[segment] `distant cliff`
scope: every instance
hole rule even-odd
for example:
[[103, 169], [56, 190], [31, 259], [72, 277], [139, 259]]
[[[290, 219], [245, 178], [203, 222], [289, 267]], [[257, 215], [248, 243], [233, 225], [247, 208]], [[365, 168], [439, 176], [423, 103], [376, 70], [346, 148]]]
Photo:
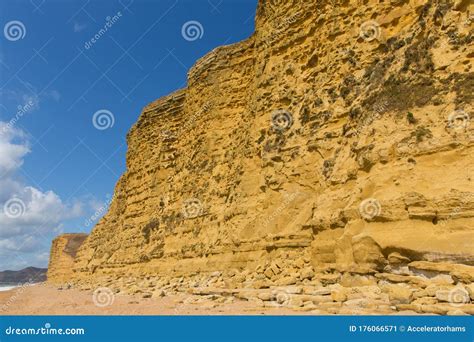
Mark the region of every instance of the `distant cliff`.
[[69, 234], [71, 233], [61, 235], [54, 239], [51, 249], [47, 276], [49, 283], [64, 283], [71, 280], [72, 272], [76, 255], [79, 248], [87, 237], [87, 234]]
[[8, 270], [0, 272], [0, 284], [13, 284], [26, 283], [28, 282], [33, 283], [42, 282], [46, 280], [46, 275], [47, 269], [41, 268], [32, 267], [28, 267], [18, 271], [14, 271]]

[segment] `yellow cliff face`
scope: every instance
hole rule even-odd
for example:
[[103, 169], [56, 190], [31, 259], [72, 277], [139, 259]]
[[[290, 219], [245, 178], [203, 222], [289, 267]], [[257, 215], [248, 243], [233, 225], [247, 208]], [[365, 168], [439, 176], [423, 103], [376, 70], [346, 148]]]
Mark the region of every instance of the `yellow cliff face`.
[[56, 284], [63, 284], [69, 282], [72, 276], [72, 271], [77, 251], [87, 237], [87, 234], [63, 234], [54, 239], [52, 244], [48, 269], [47, 278], [48, 282]]
[[[473, 61], [473, 6], [466, 1], [389, 1], [266, 1], [258, 3], [255, 34], [244, 42], [215, 49], [190, 69], [188, 87], [148, 105], [128, 135], [127, 171], [118, 182], [111, 208], [79, 249], [74, 265], [74, 276], [78, 281], [129, 276], [190, 277], [219, 270], [223, 282], [287, 285], [316, 281], [350, 283], [364, 275], [368, 285], [397, 273], [407, 277], [429, 272], [451, 275], [456, 282], [472, 282], [474, 258], [474, 214], [472, 92], [474, 82]], [[445, 263], [452, 264], [451, 271], [446, 271]]]

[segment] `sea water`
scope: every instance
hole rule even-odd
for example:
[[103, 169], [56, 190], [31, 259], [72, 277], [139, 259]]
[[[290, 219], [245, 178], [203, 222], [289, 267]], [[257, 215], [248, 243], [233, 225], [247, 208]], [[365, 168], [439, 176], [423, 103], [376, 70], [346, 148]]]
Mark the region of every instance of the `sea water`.
[[15, 288], [18, 286], [12, 285], [0, 285], [0, 292], [5, 291], [7, 291]]

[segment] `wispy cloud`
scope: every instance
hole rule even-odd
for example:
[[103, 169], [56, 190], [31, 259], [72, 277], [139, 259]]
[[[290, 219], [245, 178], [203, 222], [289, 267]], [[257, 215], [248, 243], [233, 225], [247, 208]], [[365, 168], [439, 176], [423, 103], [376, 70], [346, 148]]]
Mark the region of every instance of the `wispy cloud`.
[[48, 92], [47, 95], [51, 97], [54, 101], [59, 102], [61, 98], [61, 93], [60, 95], [59, 91], [55, 90], [52, 90]]
[[73, 31], [76, 33], [78, 33], [82, 31], [87, 28], [87, 24], [83, 24], [76, 22], [74, 22]]

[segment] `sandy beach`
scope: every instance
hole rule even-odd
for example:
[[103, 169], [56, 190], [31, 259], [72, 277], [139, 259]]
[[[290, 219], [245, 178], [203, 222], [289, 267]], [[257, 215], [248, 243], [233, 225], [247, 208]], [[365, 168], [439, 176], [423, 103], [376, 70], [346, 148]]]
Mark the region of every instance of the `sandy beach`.
[[[122, 293], [113, 293], [107, 288], [102, 288], [110, 291], [97, 294], [97, 290], [59, 287], [44, 283], [20, 287], [8, 291], [0, 292], [0, 315], [335, 315], [369, 315], [378, 314], [389, 315], [444, 314], [450, 310], [456, 309], [447, 304], [438, 304], [435, 311], [432, 306], [426, 306], [426, 310], [415, 312], [412, 307], [408, 306], [398, 308], [382, 305], [377, 301], [372, 301], [371, 306], [366, 303], [368, 299], [357, 299], [343, 303], [324, 301], [315, 305], [309, 302], [302, 306], [279, 305], [275, 302], [264, 301], [254, 298], [247, 300], [238, 295], [232, 296], [221, 295], [204, 290], [200, 296], [183, 292], [148, 298], [144, 293], [133, 295]], [[456, 308], [471, 313], [473, 309], [471, 304]], [[452, 314], [465, 314], [464, 311]]]
[[189, 295], [184, 294], [167, 296], [160, 298], [141, 298], [137, 296], [121, 295], [113, 295], [113, 301], [109, 300], [106, 306], [99, 306], [94, 304], [93, 291], [81, 291], [74, 289], [59, 290], [54, 286], [43, 284], [36, 285], [0, 292], [0, 315], [254, 315], [269, 314], [273, 315], [316, 314], [310, 312], [296, 311], [285, 307], [265, 308], [260, 308], [252, 302], [237, 299], [234, 303], [220, 303], [205, 300], [189, 304]]

